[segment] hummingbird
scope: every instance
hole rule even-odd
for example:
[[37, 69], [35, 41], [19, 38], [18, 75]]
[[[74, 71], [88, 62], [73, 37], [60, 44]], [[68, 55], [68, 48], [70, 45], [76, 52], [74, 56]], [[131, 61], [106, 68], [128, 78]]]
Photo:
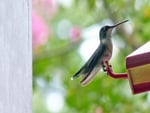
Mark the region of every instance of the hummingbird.
[[124, 20], [126, 21], [123, 21], [114, 25], [110, 26], [107, 25], [101, 28], [99, 32], [100, 43], [95, 51], [91, 56], [87, 62], [80, 68], [78, 72], [74, 74], [74, 76], [70, 79], [72, 80], [80, 76], [82, 76], [82, 78], [80, 82], [82, 86], [84, 86], [88, 84], [92, 81], [94, 77], [101, 68], [104, 70], [102, 71], [106, 71], [105, 66], [105, 61], [109, 61], [111, 59], [112, 55], [113, 47], [111, 37], [112, 37], [111, 34], [113, 29], [121, 24], [122, 24], [128, 21], [129, 20]]

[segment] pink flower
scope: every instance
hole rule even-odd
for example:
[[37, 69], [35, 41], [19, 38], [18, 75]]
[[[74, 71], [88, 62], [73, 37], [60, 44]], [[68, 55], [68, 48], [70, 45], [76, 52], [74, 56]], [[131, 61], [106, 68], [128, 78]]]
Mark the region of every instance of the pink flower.
[[97, 107], [95, 113], [102, 113], [103, 112], [101, 107]]
[[70, 31], [70, 37], [73, 42], [78, 42], [80, 38], [80, 35], [81, 31], [79, 27], [72, 27]]
[[39, 14], [49, 19], [53, 17], [54, 17], [54, 16], [56, 13], [58, 9], [58, 5], [57, 0], [33, 0], [32, 2], [33, 6], [33, 10], [34, 9], [39, 12], [41, 13]]
[[44, 0], [43, 5], [43, 6], [45, 9], [43, 10], [47, 10], [47, 15], [49, 15], [54, 16], [56, 13], [58, 8], [57, 4], [57, 0]]
[[48, 38], [49, 30], [47, 25], [44, 21], [42, 17], [40, 17], [37, 13], [33, 11], [32, 14], [32, 38], [33, 48], [36, 48], [40, 46], [41, 45], [45, 44], [47, 42]]

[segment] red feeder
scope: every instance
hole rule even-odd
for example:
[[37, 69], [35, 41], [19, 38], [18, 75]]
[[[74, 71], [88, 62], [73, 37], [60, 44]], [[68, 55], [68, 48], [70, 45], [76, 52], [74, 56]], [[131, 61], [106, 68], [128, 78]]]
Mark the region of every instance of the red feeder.
[[135, 94], [144, 92], [149, 91], [150, 91], [150, 41], [148, 42], [141, 47], [136, 50], [132, 53], [127, 56], [126, 59], [126, 65], [127, 73], [121, 73], [117, 74], [112, 72], [111, 67], [110, 69], [108, 61], [104, 62], [106, 63], [107, 72], [111, 77], [116, 78], [128, 78], [128, 79], [130, 83], [130, 85], [132, 89], [132, 93]]

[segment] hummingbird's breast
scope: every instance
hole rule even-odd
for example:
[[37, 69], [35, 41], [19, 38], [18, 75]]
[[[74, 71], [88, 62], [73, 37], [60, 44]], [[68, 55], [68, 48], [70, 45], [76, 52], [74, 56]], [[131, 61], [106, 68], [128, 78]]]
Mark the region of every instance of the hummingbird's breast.
[[104, 53], [103, 61], [107, 61], [105, 60], [109, 61], [111, 59], [112, 55], [113, 48], [111, 39], [109, 40], [105, 43], [106, 45], [105, 44], [106, 48], [106, 49]]

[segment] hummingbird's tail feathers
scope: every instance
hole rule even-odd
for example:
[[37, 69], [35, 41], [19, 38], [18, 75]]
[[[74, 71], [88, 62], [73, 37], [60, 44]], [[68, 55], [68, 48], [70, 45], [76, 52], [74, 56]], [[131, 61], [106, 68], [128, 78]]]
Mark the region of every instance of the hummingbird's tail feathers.
[[71, 79], [72, 80], [78, 77], [82, 74], [84, 67], [83, 67], [76, 73], [75, 73]]
[[80, 76], [80, 75], [82, 76], [81, 85], [85, 86], [86, 85], [91, 81], [92, 81], [93, 77], [94, 77], [101, 67], [101, 63], [103, 59], [103, 57], [105, 50], [104, 52], [105, 48], [105, 45], [99, 45], [99, 46], [89, 59], [78, 72], [74, 75], [72, 79], [74, 79]]
[[93, 70], [84, 75], [81, 81], [80, 82], [82, 86], [85, 86], [89, 84], [93, 79], [96, 74], [100, 69], [100, 67], [95, 67]]

